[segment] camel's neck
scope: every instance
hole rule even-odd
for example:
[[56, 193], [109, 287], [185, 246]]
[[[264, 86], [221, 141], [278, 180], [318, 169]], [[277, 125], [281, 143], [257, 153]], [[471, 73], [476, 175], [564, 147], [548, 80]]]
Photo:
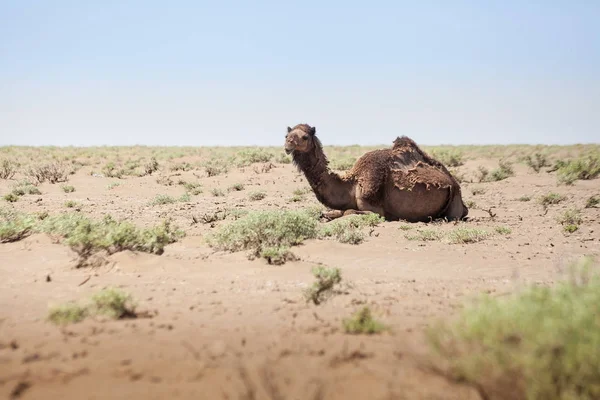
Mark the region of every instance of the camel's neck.
[[294, 153], [293, 158], [294, 164], [303, 172], [306, 177], [318, 200], [327, 207], [338, 210], [356, 209], [356, 202], [354, 194], [354, 182], [342, 179], [339, 175], [331, 171], [328, 167], [328, 161], [320, 145], [315, 147], [313, 151], [306, 153]]

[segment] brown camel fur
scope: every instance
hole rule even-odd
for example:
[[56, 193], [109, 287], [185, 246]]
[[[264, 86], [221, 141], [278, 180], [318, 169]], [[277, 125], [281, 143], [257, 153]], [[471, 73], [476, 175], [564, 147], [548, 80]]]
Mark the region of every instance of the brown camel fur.
[[406, 136], [398, 137], [391, 148], [372, 151], [365, 154], [357, 160], [354, 166], [345, 176], [341, 176], [330, 170], [320, 141], [315, 134], [317, 129], [306, 124], [300, 124], [288, 129], [285, 145], [286, 153], [292, 154], [293, 162], [306, 177], [318, 200], [333, 211], [324, 215], [330, 219], [350, 214], [376, 213], [389, 220], [406, 220], [411, 222], [428, 221], [440, 218], [451, 220], [459, 220], [467, 217], [468, 211], [462, 200], [460, 185], [443, 164], [429, 156], [419, 148], [415, 142]]

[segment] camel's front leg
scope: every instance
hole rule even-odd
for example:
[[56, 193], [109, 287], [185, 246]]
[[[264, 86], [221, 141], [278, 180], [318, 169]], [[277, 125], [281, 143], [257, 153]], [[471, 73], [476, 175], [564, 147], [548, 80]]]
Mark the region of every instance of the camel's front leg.
[[330, 221], [339, 218], [350, 215], [361, 215], [374, 213], [371, 211], [363, 211], [351, 209], [347, 210], [335, 210], [324, 212], [322, 213], [322, 217]]

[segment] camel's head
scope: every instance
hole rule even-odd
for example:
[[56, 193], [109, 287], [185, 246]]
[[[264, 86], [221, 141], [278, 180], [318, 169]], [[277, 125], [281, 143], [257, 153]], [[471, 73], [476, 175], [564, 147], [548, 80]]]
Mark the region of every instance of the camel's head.
[[285, 150], [287, 154], [294, 152], [306, 153], [312, 150], [314, 143], [316, 128], [305, 124], [300, 124], [292, 128], [288, 127], [287, 130], [285, 145]]

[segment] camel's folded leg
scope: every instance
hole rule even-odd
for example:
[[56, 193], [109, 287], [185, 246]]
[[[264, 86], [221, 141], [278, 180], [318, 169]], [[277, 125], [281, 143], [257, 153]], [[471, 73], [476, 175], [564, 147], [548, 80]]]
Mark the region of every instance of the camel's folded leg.
[[370, 211], [363, 211], [350, 209], [345, 211], [339, 210], [335, 210], [324, 212], [322, 213], [322, 217], [328, 220], [331, 220], [336, 219], [341, 217], [355, 214], [356, 215], [372, 214], [374, 212]]

